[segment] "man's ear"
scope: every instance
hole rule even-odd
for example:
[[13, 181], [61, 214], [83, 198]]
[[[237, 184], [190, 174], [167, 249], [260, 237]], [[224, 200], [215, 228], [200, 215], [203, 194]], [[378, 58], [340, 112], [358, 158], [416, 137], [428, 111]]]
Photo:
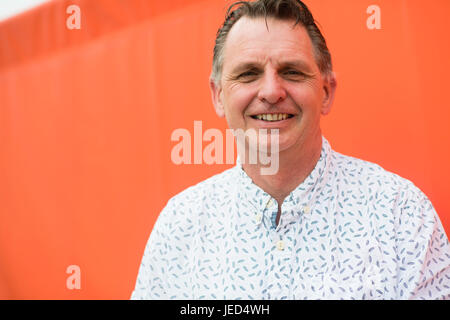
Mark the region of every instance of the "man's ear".
[[213, 104], [217, 115], [222, 118], [226, 115], [225, 114], [223, 103], [222, 94], [222, 89], [221, 85], [216, 83], [212, 78], [209, 82], [211, 94]]
[[330, 74], [324, 77], [324, 83], [323, 88], [324, 92], [324, 96], [322, 104], [321, 112], [323, 115], [327, 115], [331, 110], [332, 105], [334, 100], [336, 88], [337, 88], [337, 83], [336, 76], [334, 72], [331, 72]]

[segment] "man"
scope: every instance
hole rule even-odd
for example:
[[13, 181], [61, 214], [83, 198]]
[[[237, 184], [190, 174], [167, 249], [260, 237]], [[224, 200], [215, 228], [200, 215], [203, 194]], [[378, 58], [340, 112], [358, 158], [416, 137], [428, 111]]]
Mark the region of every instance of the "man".
[[226, 118], [230, 128], [243, 130], [278, 129], [278, 171], [271, 175], [261, 175], [261, 163], [249, 163], [243, 158], [235, 167], [187, 189], [171, 199], [158, 218], [146, 247], [132, 299], [445, 299], [450, 297], [450, 247], [441, 223], [430, 201], [413, 183], [383, 169], [377, 165], [336, 153], [321, 133], [320, 117], [330, 112], [336, 87], [336, 81], [326, 43], [307, 7], [298, 0], [260, 0], [231, 6], [225, 22], [217, 36], [210, 84], [214, 106], [218, 115]]

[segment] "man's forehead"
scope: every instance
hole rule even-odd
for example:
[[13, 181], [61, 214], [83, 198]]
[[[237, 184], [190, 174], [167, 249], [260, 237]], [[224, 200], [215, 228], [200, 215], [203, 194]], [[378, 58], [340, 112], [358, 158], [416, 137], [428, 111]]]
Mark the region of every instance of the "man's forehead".
[[295, 21], [289, 20], [281, 20], [270, 18], [266, 20], [263, 18], [254, 18], [242, 17], [231, 29], [225, 44], [224, 57], [225, 65], [227, 61], [233, 65], [233, 69], [237, 67], [241, 68], [253, 64], [265, 64], [270, 59], [279, 66], [282, 65], [288, 65], [300, 67], [307, 67], [309, 60], [313, 59], [312, 45], [308, 35], [305, 29], [302, 25], [298, 24], [294, 26]]
[[282, 20], [270, 17], [266, 18], [259, 18], [241, 17], [233, 26], [228, 34], [226, 42], [242, 44], [250, 43], [258, 40], [263, 41], [274, 37], [292, 41], [302, 44], [310, 43], [309, 37], [304, 26], [299, 23], [295, 24], [295, 20]]

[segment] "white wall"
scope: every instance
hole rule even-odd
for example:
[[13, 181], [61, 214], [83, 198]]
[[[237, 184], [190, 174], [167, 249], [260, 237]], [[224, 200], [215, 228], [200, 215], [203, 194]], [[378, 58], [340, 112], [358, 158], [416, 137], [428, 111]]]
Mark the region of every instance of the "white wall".
[[0, 0], [0, 21], [10, 17], [18, 14], [29, 9], [51, 0]]

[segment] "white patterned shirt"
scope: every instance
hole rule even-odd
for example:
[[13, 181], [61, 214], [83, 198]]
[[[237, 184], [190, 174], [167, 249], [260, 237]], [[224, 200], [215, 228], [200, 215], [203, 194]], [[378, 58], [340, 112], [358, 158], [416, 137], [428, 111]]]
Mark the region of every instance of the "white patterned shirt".
[[279, 225], [274, 223], [278, 208], [277, 201], [253, 183], [240, 164], [187, 189], [170, 199], [158, 218], [145, 249], [132, 299], [446, 299], [450, 299], [450, 246], [440, 220], [428, 198], [411, 182], [372, 163], [340, 154], [332, 150], [327, 140], [323, 136], [321, 156], [312, 172], [282, 203]]

